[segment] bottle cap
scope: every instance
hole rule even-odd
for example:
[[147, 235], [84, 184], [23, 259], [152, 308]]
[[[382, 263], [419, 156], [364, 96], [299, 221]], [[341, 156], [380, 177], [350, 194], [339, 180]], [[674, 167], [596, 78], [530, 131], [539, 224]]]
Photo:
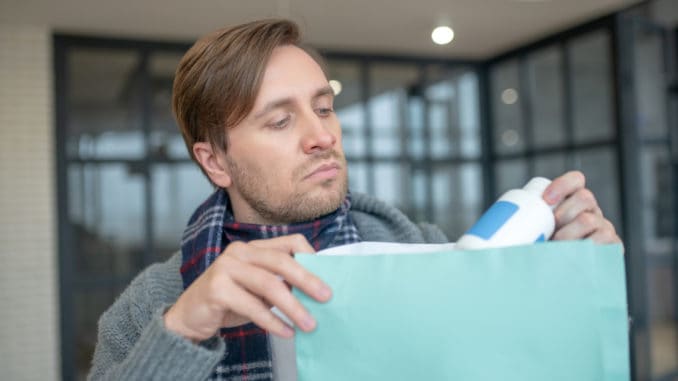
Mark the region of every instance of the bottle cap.
[[537, 195], [538, 197], [542, 197], [545, 190], [552, 181], [548, 179], [543, 177], [533, 177], [523, 188], [524, 191]]

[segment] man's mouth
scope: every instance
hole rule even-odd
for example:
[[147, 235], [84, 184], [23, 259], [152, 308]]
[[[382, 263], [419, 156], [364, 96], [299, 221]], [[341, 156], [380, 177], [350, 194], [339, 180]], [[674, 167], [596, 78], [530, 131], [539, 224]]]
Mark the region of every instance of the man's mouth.
[[341, 167], [337, 162], [331, 162], [333, 163], [328, 163], [321, 165], [314, 170], [303, 179], [305, 180], [325, 180], [333, 178], [337, 176]]

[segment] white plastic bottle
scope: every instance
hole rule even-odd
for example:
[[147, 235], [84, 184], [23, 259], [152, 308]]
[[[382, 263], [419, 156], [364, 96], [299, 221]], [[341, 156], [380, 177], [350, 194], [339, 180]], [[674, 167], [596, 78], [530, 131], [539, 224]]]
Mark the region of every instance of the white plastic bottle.
[[510, 190], [501, 196], [457, 242], [456, 249], [477, 249], [501, 247], [539, 242], [548, 240], [553, 233], [555, 226], [555, 219], [552, 206], [548, 205], [542, 198], [544, 191], [552, 181], [542, 177], [534, 177], [523, 188]]

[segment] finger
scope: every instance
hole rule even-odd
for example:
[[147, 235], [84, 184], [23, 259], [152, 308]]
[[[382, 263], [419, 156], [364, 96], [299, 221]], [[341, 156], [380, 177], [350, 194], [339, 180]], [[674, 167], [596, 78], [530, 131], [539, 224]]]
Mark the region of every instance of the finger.
[[587, 237], [595, 242], [601, 244], [618, 243], [622, 242], [620, 238], [616, 233], [614, 229], [600, 229], [595, 231]]
[[315, 275], [307, 270], [289, 255], [286, 252], [274, 249], [259, 247], [238, 248], [232, 255], [242, 261], [264, 269], [282, 277], [288, 284], [301, 290], [308, 295], [321, 302], [324, 302], [330, 299], [332, 294], [330, 287]]
[[285, 285], [283, 281], [271, 273], [254, 266], [248, 265], [244, 265], [242, 269], [233, 275], [235, 281], [255, 295], [262, 298], [279, 309], [294, 322], [295, 325], [306, 331], [310, 331], [314, 329], [316, 324], [314, 319], [297, 299], [292, 294]]
[[561, 227], [571, 222], [579, 215], [584, 212], [591, 212], [602, 216], [602, 212], [599, 207], [596, 199], [592, 192], [586, 188], [581, 188], [565, 200], [555, 209], [554, 214], [556, 221], [556, 227]]
[[[284, 338], [291, 338], [294, 334], [293, 330], [271, 312], [269, 308], [259, 299], [242, 288], [235, 285], [228, 290], [229, 299], [228, 304], [230, 310], [239, 315], [246, 317], [258, 326], [263, 329]], [[229, 324], [226, 321], [225, 325]]]
[[576, 191], [585, 187], [585, 177], [583, 173], [579, 171], [571, 171], [553, 180], [551, 184], [545, 189], [543, 196], [544, 200], [550, 205], [555, 205]]
[[603, 217], [590, 212], [582, 212], [574, 220], [557, 230], [553, 237], [554, 240], [573, 240], [585, 238], [598, 229], [604, 226], [604, 219]]
[[250, 241], [249, 243], [258, 247], [276, 249], [284, 251], [289, 254], [298, 253], [315, 253], [315, 249], [311, 246], [306, 237], [301, 234], [293, 234], [274, 238]]

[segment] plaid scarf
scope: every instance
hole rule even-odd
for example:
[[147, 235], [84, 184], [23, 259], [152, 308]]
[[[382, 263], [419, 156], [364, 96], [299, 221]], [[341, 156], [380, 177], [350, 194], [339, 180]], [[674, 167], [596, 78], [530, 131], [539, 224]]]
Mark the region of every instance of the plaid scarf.
[[[230, 242], [272, 238], [297, 233], [302, 233], [316, 250], [361, 241], [358, 231], [349, 214], [351, 202], [349, 194], [336, 211], [309, 222], [286, 225], [262, 225], [239, 223], [235, 221], [230, 210], [228, 196], [225, 190], [219, 188], [194, 212], [182, 237], [182, 265], [180, 269], [185, 289], [211, 265]], [[266, 331], [250, 323], [236, 327], [220, 329], [219, 334], [226, 343], [226, 352], [208, 379], [212, 380], [273, 380], [271, 354]]]

